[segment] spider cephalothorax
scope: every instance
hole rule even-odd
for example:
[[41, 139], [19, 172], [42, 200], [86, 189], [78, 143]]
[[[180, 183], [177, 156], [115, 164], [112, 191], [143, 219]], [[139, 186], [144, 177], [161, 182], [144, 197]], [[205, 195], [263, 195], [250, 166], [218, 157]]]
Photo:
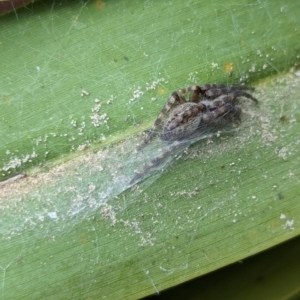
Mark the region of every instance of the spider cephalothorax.
[[[150, 169], [157, 164], [169, 153], [179, 145], [182, 141], [186, 141], [188, 146], [188, 141], [197, 134], [202, 134], [206, 131], [212, 129], [219, 128], [240, 118], [241, 108], [237, 104], [238, 97], [245, 97], [250, 99], [257, 103], [257, 100], [247, 91], [253, 91], [253, 87], [241, 86], [230, 86], [214, 84], [206, 84], [202, 86], [191, 86], [172, 93], [155, 121], [153, 126], [146, 136], [142, 144], [138, 147], [138, 151], [142, 150], [153, 138], [153, 137], [159, 133], [161, 140], [166, 141], [169, 143], [165, 151], [152, 159], [150, 163], [141, 170], [136, 172], [136, 174], [131, 181], [132, 183], [145, 174]], [[188, 101], [182, 96], [187, 93], [191, 93], [191, 97]]]

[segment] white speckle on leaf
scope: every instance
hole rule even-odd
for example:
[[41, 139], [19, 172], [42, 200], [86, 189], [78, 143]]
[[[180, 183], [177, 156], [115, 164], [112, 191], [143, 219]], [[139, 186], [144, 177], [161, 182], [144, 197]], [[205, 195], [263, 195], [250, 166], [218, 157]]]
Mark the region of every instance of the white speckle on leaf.
[[285, 219], [286, 217], [286, 215], [282, 213], [281, 212], [280, 219]]
[[77, 127], [77, 121], [75, 120], [71, 120], [71, 124], [73, 127]]
[[82, 90], [81, 93], [81, 97], [86, 96], [90, 95], [88, 94], [90, 93], [85, 90]]
[[284, 229], [288, 228], [289, 229], [294, 230], [295, 229], [294, 226], [294, 222], [295, 224], [294, 220], [287, 220], [285, 224], [284, 225]]
[[219, 69], [220, 68], [218, 63], [216, 63], [212, 62], [211, 64], [213, 69]]
[[15, 169], [22, 166], [23, 163], [32, 162], [32, 159], [37, 157], [37, 155], [35, 151], [33, 150], [34, 151], [30, 154], [25, 155], [21, 157], [13, 156], [8, 163], [3, 166], [0, 170], [6, 172], [10, 170]]
[[163, 82], [164, 83], [166, 83], [166, 80], [164, 78], [160, 78], [156, 80], [154, 80], [150, 83], [147, 82], [146, 85], [146, 89], [147, 91], [151, 90], [155, 90], [159, 84]]
[[133, 91], [133, 95], [131, 99], [130, 97], [129, 103], [130, 103], [138, 99], [143, 96], [144, 92], [142, 91], [140, 87], [137, 88], [137, 89]]
[[57, 213], [55, 212], [48, 212], [47, 215], [52, 219], [57, 219]]

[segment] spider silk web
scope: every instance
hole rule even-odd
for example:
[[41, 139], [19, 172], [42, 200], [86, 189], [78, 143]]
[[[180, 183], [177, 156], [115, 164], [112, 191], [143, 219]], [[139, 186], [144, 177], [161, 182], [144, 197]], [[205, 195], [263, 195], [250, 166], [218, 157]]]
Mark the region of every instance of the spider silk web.
[[[71, 230], [74, 225], [72, 220], [87, 219], [93, 215], [95, 211], [104, 206], [112, 199], [119, 196], [123, 192], [129, 189], [137, 196], [159, 179], [162, 174], [168, 170], [172, 162], [188, 156], [190, 146], [196, 143], [198, 148], [209, 151], [213, 148], [212, 144], [217, 143], [220, 138], [231, 138], [242, 128], [246, 130], [244, 125], [252, 121], [245, 113], [243, 117], [243, 126], [227, 124], [221, 128], [202, 128], [189, 138], [178, 142], [172, 151], [168, 151], [173, 144], [160, 140], [159, 134], [145, 146], [143, 150], [137, 151], [138, 145], [142, 143], [144, 135], [133, 137], [93, 154], [84, 155], [59, 167], [55, 167], [46, 174], [40, 174], [35, 178], [24, 179], [24, 185], [38, 181], [42, 182], [48, 186], [42, 194], [38, 189], [35, 193], [30, 192], [24, 197], [23, 193], [19, 197], [15, 195], [6, 208], [15, 210], [15, 217], [18, 221], [8, 230], [7, 226], [3, 228], [2, 236], [16, 234], [29, 227], [33, 228], [40, 224], [44, 224], [46, 219], [51, 219], [55, 222], [59, 222], [65, 231]], [[167, 151], [164, 158], [132, 182], [137, 173], [149, 165], [154, 158]], [[32, 201], [36, 204], [31, 209], [27, 209]], [[49, 229], [49, 233], [53, 234], [54, 228]], [[248, 105], [253, 104], [247, 99]], [[5, 222], [5, 216], [1, 218]], [[60, 226], [59, 231], [63, 230]]]

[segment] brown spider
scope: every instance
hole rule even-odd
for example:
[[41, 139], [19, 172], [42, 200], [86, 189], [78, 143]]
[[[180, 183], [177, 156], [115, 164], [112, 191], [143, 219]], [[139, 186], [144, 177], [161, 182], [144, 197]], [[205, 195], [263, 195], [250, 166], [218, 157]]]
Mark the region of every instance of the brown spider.
[[[153, 158], [150, 163], [140, 170], [136, 172], [136, 174], [130, 182], [131, 184], [136, 182], [139, 178], [143, 177], [150, 169], [159, 164], [168, 154], [181, 145], [189, 146], [193, 138], [206, 132], [211, 129], [215, 129], [223, 126], [236, 120], [240, 120], [241, 108], [237, 104], [238, 97], [245, 97], [251, 99], [256, 103], [258, 102], [248, 91], [253, 91], [255, 88], [244, 86], [230, 86], [215, 84], [206, 84], [202, 86], [192, 86], [173, 92], [167, 101], [151, 129], [146, 136], [142, 144], [138, 147], [138, 151], [142, 150], [160, 131], [160, 139], [169, 143], [168, 147], [159, 155]], [[189, 102], [182, 96], [187, 93], [192, 93]]]

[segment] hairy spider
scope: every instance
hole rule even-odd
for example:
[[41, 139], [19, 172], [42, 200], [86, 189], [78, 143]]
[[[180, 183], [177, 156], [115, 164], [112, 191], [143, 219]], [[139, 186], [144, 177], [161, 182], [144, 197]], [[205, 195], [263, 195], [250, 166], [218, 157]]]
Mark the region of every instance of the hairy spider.
[[[138, 179], [142, 177], [152, 168], [157, 165], [171, 152], [182, 144], [188, 147], [195, 136], [203, 134], [209, 130], [219, 128], [240, 119], [241, 109], [239, 105], [237, 105], [239, 97], [245, 97], [250, 99], [257, 103], [258, 101], [248, 92], [254, 90], [254, 87], [242, 86], [230, 86], [215, 84], [206, 84], [202, 86], [192, 86], [173, 92], [167, 101], [154, 123], [151, 130], [147, 134], [142, 144], [138, 147], [138, 151], [142, 150], [159, 132], [160, 134], [160, 139], [168, 142], [168, 146], [163, 152], [152, 159], [150, 163], [136, 173], [130, 183], [135, 183]], [[191, 93], [191, 97], [188, 102], [183, 94]]]

